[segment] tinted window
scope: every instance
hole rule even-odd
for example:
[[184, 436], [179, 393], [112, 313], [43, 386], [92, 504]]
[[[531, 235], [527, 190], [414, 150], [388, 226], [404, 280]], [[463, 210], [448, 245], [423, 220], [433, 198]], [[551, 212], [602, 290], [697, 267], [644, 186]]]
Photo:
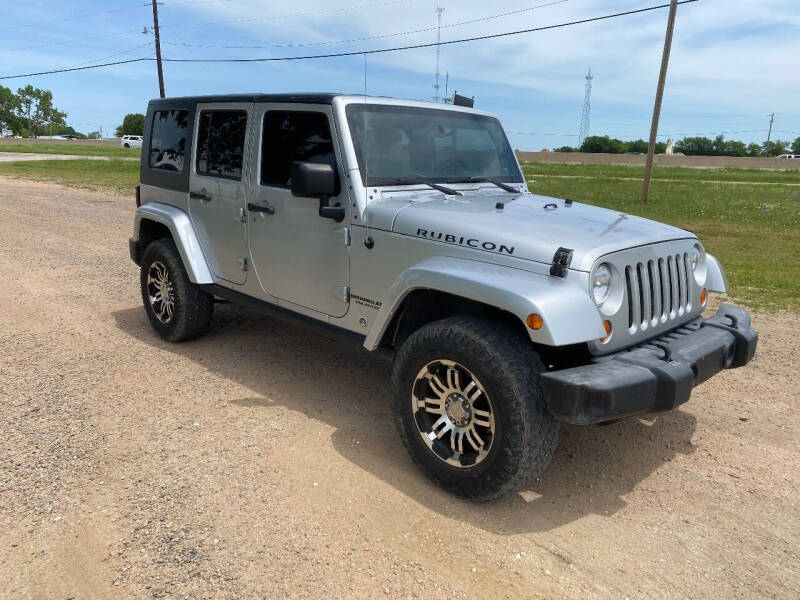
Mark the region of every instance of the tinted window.
[[270, 111], [265, 114], [262, 141], [261, 184], [287, 187], [291, 186], [291, 164], [295, 161], [301, 161], [330, 164], [336, 168], [331, 133], [327, 117], [324, 113], [312, 112]]
[[188, 120], [188, 111], [184, 110], [168, 110], [154, 112], [150, 141], [149, 154], [149, 166], [153, 168], [179, 172], [183, 172]]
[[197, 144], [196, 165], [197, 172], [204, 175], [241, 180], [247, 117], [246, 111], [235, 111], [204, 111], [200, 113]]

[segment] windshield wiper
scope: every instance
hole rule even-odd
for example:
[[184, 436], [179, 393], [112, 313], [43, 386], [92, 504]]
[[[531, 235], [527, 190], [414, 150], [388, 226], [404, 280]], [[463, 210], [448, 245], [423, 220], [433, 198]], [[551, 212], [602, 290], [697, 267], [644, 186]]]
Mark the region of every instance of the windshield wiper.
[[469, 177], [459, 181], [459, 182], [478, 183], [491, 183], [510, 193], [520, 193], [519, 189], [515, 188], [512, 186], [492, 178], [474, 177]]
[[392, 185], [425, 185], [431, 188], [444, 193], [447, 195], [463, 195], [461, 192], [439, 184], [433, 183], [417, 178], [399, 178], [397, 179], [386, 180], [385, 184]]

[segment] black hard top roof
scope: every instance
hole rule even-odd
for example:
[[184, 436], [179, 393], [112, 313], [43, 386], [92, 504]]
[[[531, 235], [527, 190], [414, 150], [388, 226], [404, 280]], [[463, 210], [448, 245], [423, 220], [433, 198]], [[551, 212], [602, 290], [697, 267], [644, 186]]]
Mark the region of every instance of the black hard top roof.
[[262, 102], [285, 103], [331, 104], [333, 98], [342, 94], [334, 93], [288, 93], [274, 94], [250, 93], [248, 94], [204, 95], [165, 98], [151, 100], [149, 104], [163, 104], [182, 103], [187, 104], [221, 102]]

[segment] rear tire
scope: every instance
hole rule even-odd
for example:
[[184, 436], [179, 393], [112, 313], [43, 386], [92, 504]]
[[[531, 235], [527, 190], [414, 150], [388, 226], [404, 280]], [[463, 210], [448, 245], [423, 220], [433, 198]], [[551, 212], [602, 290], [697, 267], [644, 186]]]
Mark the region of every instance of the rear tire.
[[148, 245], [142, 257], [140, 279], [142, 298], [149, 321], [157, 333], [164, 339], [171, 342], [179, 342], [192, 339], [204, 333], [209, 327], [213, 311], [213, 296], [206, 293], [190, 281], [173, 240], [168, 238], [161, 238]]
[[423, 327], [410, 336], [397, 353], [393, 369], [394, 417], [400, 436], [415, 463], [434, 481], [452, 493], [477, 501], [485, 501], [497, 498], [511, 491], [523, 489], [545, 470], [557, 446], [558, 424], [546, 410], [539, 378], [545, 367], [530, 341], [516, 329], [487, 319], [459, 316], [434, 322]]

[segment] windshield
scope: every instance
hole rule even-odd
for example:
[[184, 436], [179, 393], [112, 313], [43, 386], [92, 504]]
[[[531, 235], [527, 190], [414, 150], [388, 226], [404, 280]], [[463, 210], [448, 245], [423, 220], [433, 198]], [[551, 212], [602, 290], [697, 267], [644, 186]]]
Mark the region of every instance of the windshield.
[[523, 179], [511, 148], [498, 120], [492, 117], [450, 110], [389, 105], [352, 103], [345, 108], [364, 185], [385, 185], [402, 181], [416, 181], [438, 183], [466, 181], [473, 179], [492, 179], [508, 183], [520, 183]]

